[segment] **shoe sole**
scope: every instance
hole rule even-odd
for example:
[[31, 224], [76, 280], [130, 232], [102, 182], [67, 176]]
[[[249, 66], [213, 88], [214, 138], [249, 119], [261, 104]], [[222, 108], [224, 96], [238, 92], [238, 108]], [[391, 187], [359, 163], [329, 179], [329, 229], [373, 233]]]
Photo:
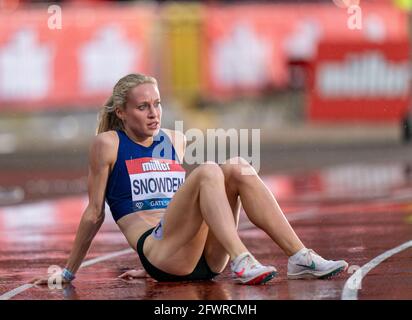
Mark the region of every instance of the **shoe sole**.
[[288, 279], [292, 280], [303, 279], [329, 279], [341, 273], [347, 269], [347, 267], [343, 266], [334, 270], [322, 275], [318, 275], [311, 273], [305, 273], [293, 275], [287, 275]]
[[319, 279], [329, 279], [341, 273], [345, 270], [345, 267], [341, 267], [333, 271], [326, 275], [320, 277]]
[[275, 277], [276, 277], [277, 273], [278, 272], [273, 271], [271, 272], [267, 272], [260, 275], [250, 280], [244, 282], [240, 280], [238, 280], [240, 284], [247, 285], [259, 285], [267, 283], [269, 281]]

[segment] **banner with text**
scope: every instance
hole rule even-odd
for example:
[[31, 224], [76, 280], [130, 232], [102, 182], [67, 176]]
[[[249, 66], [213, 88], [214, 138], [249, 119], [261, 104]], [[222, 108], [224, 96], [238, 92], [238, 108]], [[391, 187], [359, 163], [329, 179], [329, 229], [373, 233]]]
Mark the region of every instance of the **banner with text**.
[[[209, 96], [226, 97], [233, 97], [244, 93], [248, 94], [259, 93], [266, 89], [286, 87], [289, 80], [289, 72], [288, 67], [291, 61], [310, 61], [316, 56], [318, 45], [322, 41], [339, 42], [353, 42], [380, 43], [404, 40], [408, 38], [407, 27], [407, 15], [399, 9], [383, 4], [361, 5], [359, 12], [351, 14], [348, 10], [331, 4], [301, 5], [243, 5], [219, 7], [220, 6], [207, 7], [205, 13], [203, 64], [203, 71], [205, 90]], [[359, 23], [360, 30], [349, 29], [351, 21]]]
[[398, 121], [405, 113], [410, 103], [410, 76], [409, 43], [405, 41], [393, 43], [387, 42], [383, 44], [359, 43], [334, 43], [326, 42], [319, 45], [317, 56], [310, 68], [309, 86], [307, 90], [308, 104], [308, 115], [310, 120], [347, 121], [356, 120], [387, 121]]

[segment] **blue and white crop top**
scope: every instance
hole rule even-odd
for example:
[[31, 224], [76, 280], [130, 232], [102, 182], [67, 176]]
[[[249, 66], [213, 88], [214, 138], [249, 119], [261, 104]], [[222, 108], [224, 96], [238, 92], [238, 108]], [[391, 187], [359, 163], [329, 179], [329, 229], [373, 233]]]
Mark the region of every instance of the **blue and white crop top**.
[[166, 208], [179, 187], [184, 183], [185, 177], [185, 169], [180, 165], [179, 160], [172, 143], [166, 133], [161, 130], [154, 138], [152, 145], [148, 147], [143, 146], [134, 142], [122, 130], [117, 130], [119, 141], [117, 159], [109, 176], [106, 191], [106, 200], [109, 206], [115, 221], [126, 215], [137, 211], [161, 209]]

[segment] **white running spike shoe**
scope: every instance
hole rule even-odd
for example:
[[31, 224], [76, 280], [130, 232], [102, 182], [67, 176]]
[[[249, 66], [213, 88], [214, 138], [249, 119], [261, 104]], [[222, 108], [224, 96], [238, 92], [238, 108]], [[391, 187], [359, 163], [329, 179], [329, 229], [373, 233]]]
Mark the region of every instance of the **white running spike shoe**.
[[311, 249], [306, 248], [301, 250], [297, 256], [290, 257], [288, 263], [288, 269], [287, 273], [288, 279], [324, 279], [329, 278], [347, 270], [348, 266], [347, 262], [343, 260], [336, 261], [330, 260], [326, 260], [320, 256], [315, 252]]
[[264, 284], [276, 276], [277, 272], [276, 268], [269, 266], [265, 266], [259, 263], [250, 252], [246, 252], [241, 254], [232, 261], [230, 265], [232, 271], [232, 275], [235, 281], [241, 283], [241, 284], [252, 285]]

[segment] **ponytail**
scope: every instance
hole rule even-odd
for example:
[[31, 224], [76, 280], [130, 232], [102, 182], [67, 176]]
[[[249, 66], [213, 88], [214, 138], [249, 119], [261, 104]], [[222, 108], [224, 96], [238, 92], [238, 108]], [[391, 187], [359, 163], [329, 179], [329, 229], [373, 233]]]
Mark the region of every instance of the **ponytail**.
[[123, 122], [117, 116], [115, 111], [115, 107], [113, 103], [113, 96], [110, 96], [100, 111], [98, 118], [98, 121], [97, 134], [108, 131], [113, 130], [124, 129]]

